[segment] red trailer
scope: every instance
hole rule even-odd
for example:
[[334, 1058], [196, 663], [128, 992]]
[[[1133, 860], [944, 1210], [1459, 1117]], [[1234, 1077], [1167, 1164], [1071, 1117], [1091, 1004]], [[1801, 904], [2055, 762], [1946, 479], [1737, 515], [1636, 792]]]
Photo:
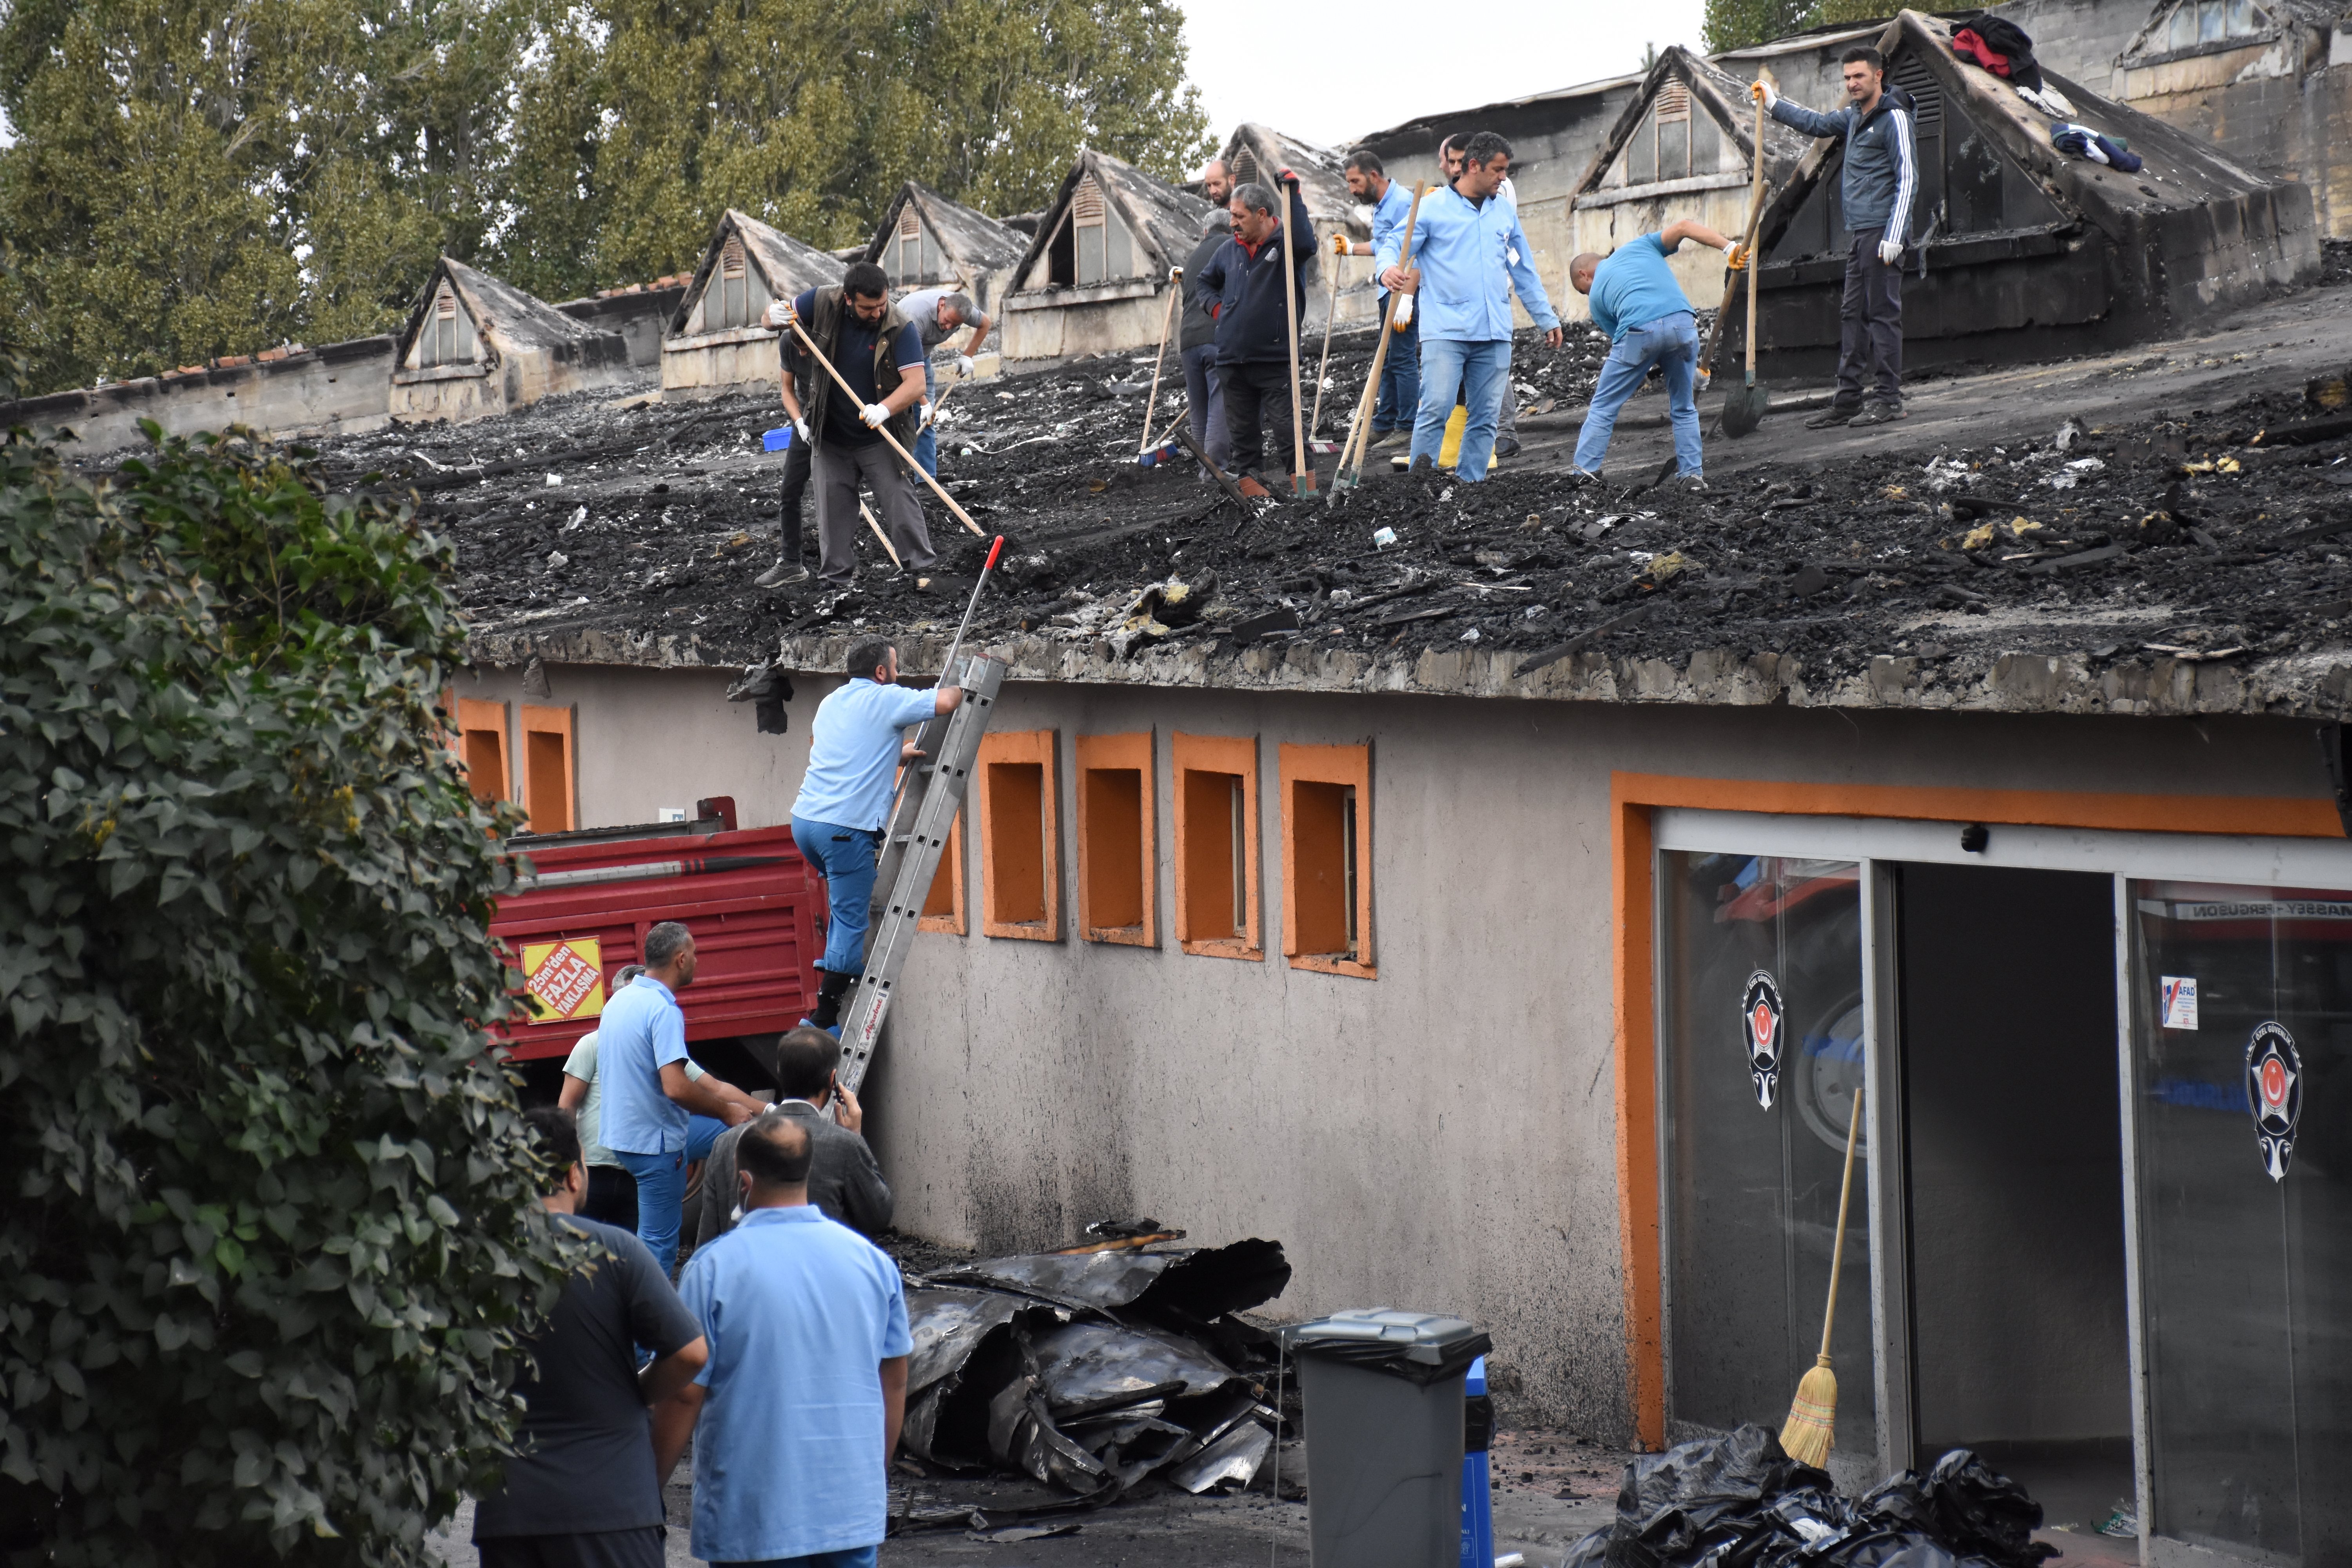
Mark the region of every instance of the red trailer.
[[695, 982], [679, 994], [689, 1045], [708, 1067], [740, 1082], [740, 1046], [763, 1079], [769, 1071], [765, 1047], [806, 1016], [816, 997], [815, 963], [822, 954], [822, 886], [784, 826], [738, 831], [730, 796], [698, 802], [696, 820], [518, 837], [506, 844], [528, 876], [499, 903], [490, 931], [509, 946], [525, 975], [524, 1005], [536, 1020], [499, 1028], [520, 1059], [562, 1058], [597, 1023], [614, 974], [637, 958], [646, 933], [660, 921], [682, 921], [694, 935], [698, 962]]

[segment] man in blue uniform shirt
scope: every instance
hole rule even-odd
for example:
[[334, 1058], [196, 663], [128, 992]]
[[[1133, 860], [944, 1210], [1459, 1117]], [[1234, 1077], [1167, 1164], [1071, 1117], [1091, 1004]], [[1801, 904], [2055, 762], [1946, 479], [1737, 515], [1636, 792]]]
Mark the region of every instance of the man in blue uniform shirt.
[[679, 1294], [703, 1329], [709, 1364], [655, 1415], [656, 1472], [666, 1479], [692, 1436], [695, 1452], [691, 1550], [705, 1562], [818, 1568], [872, 1568], [887, 1529], [887, 1466], [903, 1419], [911, 1342], [899, 1271], [888, 1256], [809, 1204], [807, 1184], [814, 1147], [807, 1124], [790, 1117], [771, 1117], [748, 1127], [736, 1149], [743, 1219], [730, 1233], [698, 1251], [686, 1268]]
[[885, 640], [867, 638], [850, 650], [847, 682], [822, 700], [812, 722], [810, 754], [792, 817], [795, 844], [826, 876], [831, 910], [817, 1005], [808, 1023], [827, 1030], [837, 1026], [840, 1003], [861, 972], [879, 839], [895, 790], [897, 765], [918, 755], [913, 742], [901, 742], [901, 730], [958, 708], [962, 689], [945, 680], [930, 690], [898, 688], [896, 647]]
[[1621, 409], [1655, 366], [1664, 374], [1680, 475], [1687, 485], [1703, 489], [1703, 447], [1694, 393], [1698, 343], [1692, 307], [1667, 263], [1686, 238], [1727, 251], [1735, 269], [1746, 262], [1733, 241], [1697, 221], [1685, 218], [1654, 235], [1637, 237], [1605, 258], [1587, 252], [1571, 261], [1570, 284], [1589, 298], [1592, 321], [1612, 340], [1579, 437], [1575, 458], [1575, 477], [1586, 479], [1599, 473]]
[[[1413, 207], [1410, 192], [1386, 175], [1381, 159], [1370, 151], [1357, 151], [1346, 160], [1345, 175], [1351, 195], [1372, 204], [1370, 247], [1336, 235], [1334, 248], [1340, 255], [1370, 254], [1376, 276], [1396, 266], [1401, 255], [1406, 221]], [[1393, 332], [1382, 367], [1381, 379], [1371, 416], [1368, 449], [1380, 449], [1408, 442], [1419, 403], [1419, 342], [1417, 319], [1409, 319], [1402, 331]], [[1376, 302], [1376, 318], [1390, 321], [1390, 291], [1383, 286]]]

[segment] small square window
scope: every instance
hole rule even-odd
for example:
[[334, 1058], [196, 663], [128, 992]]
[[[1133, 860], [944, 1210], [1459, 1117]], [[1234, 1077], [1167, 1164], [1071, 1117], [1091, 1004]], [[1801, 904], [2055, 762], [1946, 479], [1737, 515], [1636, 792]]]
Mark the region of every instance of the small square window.
[[1087, 941], [1156, 947], [1156, 772], [1151, 732], [1131, 734], [1078, 737], [1076, 744], [1080, 931]]
[[1178, 942], [1187, 953], [1263, 961], [1259, 933], [1259, 844], [1257, 813], [1257, 743], [1253, 738], [1177, 735], [1171, 741], [1174, 780], [1176, 912]]
[[1284, 950], [1292, 967], [1374, 978], [1371, 941], [1370, 776], [1368, 746], [1285, 746], [1280, 751], [1284, 843]]
[[919, 930], [966, 936], [969, 931], [965, 907], [962, 826], [963, 813], [961, 809], [951, 826], [919, 921]]
[[1056, 731], [1048, 730], [1024, 732], [994, 732], [984, 737], [976, 767], [982, 841], [982, 932], [989, 936], [1055, 942], [1060, 939]]

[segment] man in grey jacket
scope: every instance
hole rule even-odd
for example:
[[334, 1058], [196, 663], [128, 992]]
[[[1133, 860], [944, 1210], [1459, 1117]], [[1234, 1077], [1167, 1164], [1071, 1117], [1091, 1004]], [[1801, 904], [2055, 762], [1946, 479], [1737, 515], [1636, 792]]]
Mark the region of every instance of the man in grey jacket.
[[1901, 399], [1901, 279], [1918, 180], [1911, 100], [1899, 89], [1884, 86], [1884, 58], [1875, 47], [1850, 47], [1842, 58], [1843, 81], [1850, 102], [1834, 113], [1821, 113], [1787, 101], [1766, 80], [1754, 82], [1750, 92], [1778, 121], [1811, 136], [1843, 138], [1842, 213], [1853, 243], [1846, 263], [1841, 312], [1842, 347], [1832, 406], [1807, 422], [1809, 428], [1877, 425], [1905, 418]]
[[[776, 1073], [780, 1100], [763, 1114], [801, 1118], [812, 1137], [814, 1152], [808, 1181], [809, 1202], [831, 1218], [872, 1237], [888, 1227], [895, 1199], [861, 1133], [862, 1109], [855, 1096], [836, 1080], [840, 1045], [827, 1031], [804, 1026], [785, 1034], [778, 1044]], [[731, 1128], [716, 1141], [706, 1163], [701, 1187], [702, 1209], [697, 1233], [698, 1250], [731, 1230], [738, 1218], [737, 1147], [744, 1130], [763, 1118]]]

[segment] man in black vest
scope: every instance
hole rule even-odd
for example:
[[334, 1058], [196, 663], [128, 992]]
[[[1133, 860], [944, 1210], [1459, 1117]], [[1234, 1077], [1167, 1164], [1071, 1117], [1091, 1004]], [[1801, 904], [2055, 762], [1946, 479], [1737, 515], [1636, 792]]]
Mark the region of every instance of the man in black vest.
[[782, 400], [795, 422], [796, 438], [810, 442], [818, 500], [821, 583], [845, 588], [855, 580], [860, 481], [871, 489], [877, 511], [905, 567], [926, 568], [936, 559], [909, 473], [880, 435], [886, 428], [903, 448], [915, 440], [925, 384], [925, 356], [917, 327], [889, 302], [887, 276], [877, 265], [858, 261], [846, 268], [842, 284], [804, 291], [793, 302], [778, 301], [769, 313], [772, 323], [788, 331], [795, 319], [855, 394], [850, 395], [817, 365], [805, 383], [788, 367], [781, 374]]

